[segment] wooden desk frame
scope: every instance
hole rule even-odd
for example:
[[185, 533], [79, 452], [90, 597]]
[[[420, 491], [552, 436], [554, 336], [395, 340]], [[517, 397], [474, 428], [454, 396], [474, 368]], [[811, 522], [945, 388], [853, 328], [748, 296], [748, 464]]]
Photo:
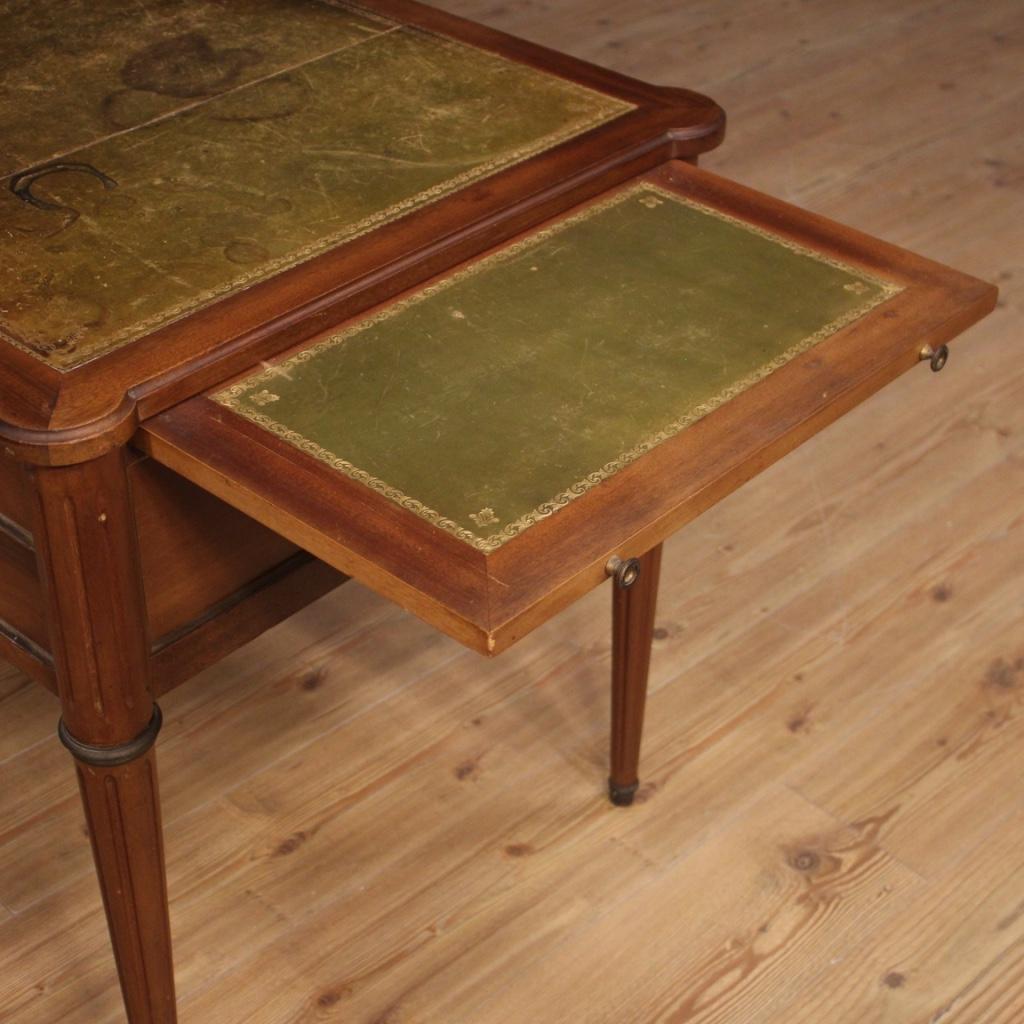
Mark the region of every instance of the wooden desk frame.
[[[0, 654], [60, 698], [60, 739], [73, 755], [128, 1018], [131, 1024], [173, 1024], [177, 1020], [162, 834], [154, 745], [162, 719], [155, 698], [348, 579], [218, 502], [207, 510], [225, 532], [251, 533], [250, 549], [273, 546], [277, 560], [220, 580], [220, 591], [190, 595], [194, 607], [169, 611], [163, 629], [140, 535], [149, 529], [185, 548], [189, 529], [175, 520], [177, 483], [130, 445], [143, 421], [501, 241], [670, 158], [693, 159], [719, 143], [725, 130], [721, 108], [701, 95], [680, 89], [656, 88], [408, 0], [373, 0], [365, 5], [395, 20], [452, 37], [631, 102], [634, 110], [142, 338], [64, 373], [0, 339], [0, 569], [18, 622], [0, 620]], [[620, 593], [616, 601], [619, 720], [614, 790], [620, 802], [628, 799], [637, 749], [657, 573]]]

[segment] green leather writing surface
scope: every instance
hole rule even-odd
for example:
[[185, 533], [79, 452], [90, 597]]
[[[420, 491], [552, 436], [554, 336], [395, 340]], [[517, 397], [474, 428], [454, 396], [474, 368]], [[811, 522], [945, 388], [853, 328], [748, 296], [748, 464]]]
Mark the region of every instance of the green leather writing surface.
[[297, 0], [264, 0], [238, 5], [199, 0], [164, 0], [134, 4], [16, 2], [0, 46], [6, 74], [0, 87], [0, 260], [0, 334], [57, 369], [73, 368], [201, 307], [482, 177], [631, 110], [624, 102], [479, 49], [335, 4]]
[[247, 0], [229, 5], [209, 0], [10, 0], [4, 4], [3, 30], [0, 35], [0, 178], [46, 162], [108, 136], [201, 103], [205, 99], [353, 45], [392, 27], [388, 21], [353, 9], [343, 9], [315, 0]]
[[496, 548], [893, 295], [900, 287], [813, 253], [653, 185], [642, 183], [468, 267], [215, 397], [231, 409], [482, 551]]

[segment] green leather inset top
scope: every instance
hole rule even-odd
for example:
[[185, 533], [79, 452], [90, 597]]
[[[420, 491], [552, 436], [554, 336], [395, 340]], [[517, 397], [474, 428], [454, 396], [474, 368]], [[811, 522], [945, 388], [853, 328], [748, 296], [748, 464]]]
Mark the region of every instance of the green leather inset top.
[[483, 551], [495, 549], [901, 289], [649, 184], [640, 184], [480, 261], [216, 396], [229, 408]]
[[0, 334], [60, 370], [80, 365], [227, 294], [319, 253], [468, 183], [568, 139], [631, 109], [622, 101], [479, 49], [338, 5], [314, 0], [260, 0], [226, 7], [210, 0], [166, 0], [130, 5], [109, 1], [16, 0], [0, 40], [0, 177]]

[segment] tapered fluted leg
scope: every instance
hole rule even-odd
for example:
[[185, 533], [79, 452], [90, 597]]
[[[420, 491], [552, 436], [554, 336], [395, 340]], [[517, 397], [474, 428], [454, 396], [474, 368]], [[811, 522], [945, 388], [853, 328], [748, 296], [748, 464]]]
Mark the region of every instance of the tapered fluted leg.
[[150, 750], [135, 761], [109, 769], [77, 762], [77, 775], [127, 1013], [130, 1024], [173, 1024], [176, 1018], [162, 833], [154, 751]]
[[662, 546], [658, 545], [641, 558], [610, 567], [613, 578], [613, 647], [610, 799], [618, 806], [632, 805], [639, 784], [638, 767], [642, 736], [660, 569]]
[[124, 451], [115, 450], [91, 462], [60, 468], [38, 468], [34, 473], [38, 515], [35, 534], [40, 571], [47, 597], [52, 648], [61, 700], [60, 738], [74, 759], [129, 1024], [176, 1024], [176, 1012], [160, 809], [153, 747], [160, 725], [160, 713], [150, 696], [145, 609]]

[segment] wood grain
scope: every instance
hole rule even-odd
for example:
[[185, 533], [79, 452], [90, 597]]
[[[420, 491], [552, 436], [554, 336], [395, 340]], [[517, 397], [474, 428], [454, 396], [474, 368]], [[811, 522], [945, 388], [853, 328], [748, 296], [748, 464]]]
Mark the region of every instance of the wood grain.
[[[182, 1018], [191, 1021], [507, 1024], [698, 1022], [768, 1024], [1017, 1024], [1024, 1001], [1020, 660], [1024, 594], [1024, 381], [1020, 360], [1024, 139], [1019, 131], [1024, 43], [1016, 0], [782, 5], [756, 0], [687, 5], [603, 0], [446, 0], [450, 9], [640, 76], [703, 89], [731, 111], [731, 140], [703, 163], [722, 173], [1001, 284], [1000, 306], [936, 375], [913, 372], [703, 515], [665, 546], [639, 801], [625, 816], [601, 800], [607, 742], [608, 588], [603, 586], [494, 662], [476, 659], [351, 583], [168, 696], [161, 755]], [[51, 740], [53, 703], [5, 675], [0, 686], [25, 745], [1, 732], [0, 872], [0, 1004], [13, 1024], [123, 1024], [71, 775]]]

